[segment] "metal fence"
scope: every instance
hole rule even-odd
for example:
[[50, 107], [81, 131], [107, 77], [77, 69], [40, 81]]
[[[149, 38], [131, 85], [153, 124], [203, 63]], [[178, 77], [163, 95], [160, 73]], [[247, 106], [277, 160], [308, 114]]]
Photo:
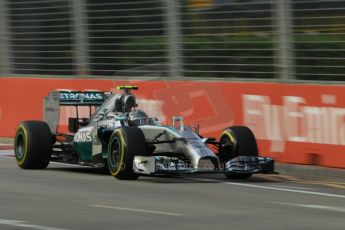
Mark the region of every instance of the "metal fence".
[[156, 73], [163, 77], [177, 77], [260, 79], [291, 81], [302, 80], [345, 81], [345, 0], [175, 0], [0, 0], [0, 66], [1, 76], [17, 75], [64, 76], [131, 76], [150, 76]]

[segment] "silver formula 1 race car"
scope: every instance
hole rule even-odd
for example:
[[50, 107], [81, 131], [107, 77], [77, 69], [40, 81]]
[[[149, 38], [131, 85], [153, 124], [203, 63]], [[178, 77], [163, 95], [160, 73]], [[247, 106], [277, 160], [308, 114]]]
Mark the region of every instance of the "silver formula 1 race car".
[[[62, 90], [52, 91], [44, 100], [44, 121], [23, 121], [18, 127], [15, 138], [15, 155], [18, 165], [24, 169], [43, 169], [47, 167], [50, 161], [101, 168], [106, 168], [115, 177], [119, 179], [132, 180], [136, 179], [141, 175], [161, 176], [194, 174], [199, 173], [222, 173], [227, 177], [245, 179], [256, 173], [274, 173], [274, 160], [266, 157], [259, 157], [256, 140], [251, 130], [244, 126], [232, 126], [224, 129], [219, 139], [204, 137], [195, 129], [185, 125], [181, 116], [172, 116], [172, 126], [163, 125], [155, 118], [148, 117], [145, 112], [137, 108], [136, 97], [130, 92], [139, 88], [135, 86], [119, 86], [117, 90], [124, 90], [124, 93], [114, 94], [109, 92], [91, 91], [72, 91]], [[75, 117], [68, 117], [68, 132], [58, 132], [60, 110], [61, 106], [75, 107]], [[88, 109], [88, 117], [80, 117], [78, 112], [81, 107]]]

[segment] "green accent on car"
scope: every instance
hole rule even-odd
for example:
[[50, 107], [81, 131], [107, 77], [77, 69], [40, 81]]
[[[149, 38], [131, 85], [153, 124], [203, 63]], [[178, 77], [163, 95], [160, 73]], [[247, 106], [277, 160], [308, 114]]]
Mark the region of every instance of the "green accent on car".
[[93, 157], [92, 156], [92, 142], [74, 142], [74, 146], [76, 151], [77, 151], [81, 161], [92, 161]]

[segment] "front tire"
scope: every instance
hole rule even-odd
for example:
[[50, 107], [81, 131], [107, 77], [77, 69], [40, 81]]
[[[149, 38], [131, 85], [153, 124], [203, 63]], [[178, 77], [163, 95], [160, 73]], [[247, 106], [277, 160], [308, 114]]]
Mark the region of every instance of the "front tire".
[[[228, 144], [227, 147], [221, 148], [220, 149], [219, 153], [221, 161], [225, 162], [226, 161], [238, 156], [251, 156], [258, 157], [258, 149], [256, 139], [252, 131], [248, 127], [244, 126], [233, 126], [225, 129], [222, 133], [219, 141], [223, 144]], [[252, 176], [252, 173], [225, 173], [225, 176], [230, 179], [246, 179]]]
[[123, 180], [135, 180], [140, 176], [133, 172], [133, 164], [135, 155], [147, 155], [147, 149], [146, 144], [145, 137], [141, 129], [135, 127], [125, 126], [114, 130], [113, 134], [111, 135], [108, 147], [108, 165], [111, 175], [118, 179]]
[[23, 121], [18, 127], [16, 132], [14, 144], [15, 150], [15, 156], [18, 166], [24, 169], [44, 169], [48, 166], [51, 155], [52, 149], [52, 135], [48, 124], [42, 121]]

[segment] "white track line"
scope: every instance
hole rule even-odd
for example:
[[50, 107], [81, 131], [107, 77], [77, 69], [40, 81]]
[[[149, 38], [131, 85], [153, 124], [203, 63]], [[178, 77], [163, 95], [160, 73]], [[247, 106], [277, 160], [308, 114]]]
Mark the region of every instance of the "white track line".
[[14, 156], [12, 156], [0, 155], [0, 158], [9, 159], [14, 159]]
[[[14, 159], [14, 155], [13, 152], [2, 150], [0, 150], [0, 158]], [[80, 165], [72, 164], [57, 162], [50, 162], [50, 164], [60, 165], [67, 166], [71, 166], [79, 168], [93, 168], [89, 166], [84, 166]]]
[[271, 203], [283, 205], [293, 206], [305, 208], [319, 209], [322, 210], [332, 211], [345, 213], [345, 208], [330, 206], [314, 205], [303, 204], [289, 203], [275, 202], [271, 202]]
[[222, 183], [232, 185], [239, 186], [248, 187], [264, 189], [271, 190], [282, 191], [289, 192], [306, 194], [313, 195], [325, 196], [330, 197], [341, 198], [345, 199], [345, 195], [334, 194], [330, 193], [324, 193], [320, 192], [306, 191], [294, 189], [282, 188], [275, 187], [265, 186], [250, 184], [239, 183], [229, 182], [224, 182]]
[[0, 219], [0, 225], [5, 225], [15, 227], [19, 227], [21, 229], [26, 228], [30, 229], [45, 230], [66, 230], [64, 229], [51, 227], [38, 225], [30, 224], [24, 221], [16, 220], [4, 219]]
[[303, 187], [290, 186], [276, 185], [272, 186], [275, 187], [282, 188], [293, 189], [308, 190], [315, 190], [315, 189]]
[[113, 206], [104, 205], [100, 205], [94, 204], [96, 205], [88, 205], [91, 207], [104, 208], [109, 209], [113, 209], [126, 211], [139, 212], [144, 213], [157, 214], [161, 215], [178, 216], [182, 216], [182, 214], [176, 213], [167, 212], [157, 211], [149, 210], [137, 209], [121, 207]]
[[14, 154], [13, 151], [9, 150], [0, 150], [0, 157], [9, 158], [14, 158]]

